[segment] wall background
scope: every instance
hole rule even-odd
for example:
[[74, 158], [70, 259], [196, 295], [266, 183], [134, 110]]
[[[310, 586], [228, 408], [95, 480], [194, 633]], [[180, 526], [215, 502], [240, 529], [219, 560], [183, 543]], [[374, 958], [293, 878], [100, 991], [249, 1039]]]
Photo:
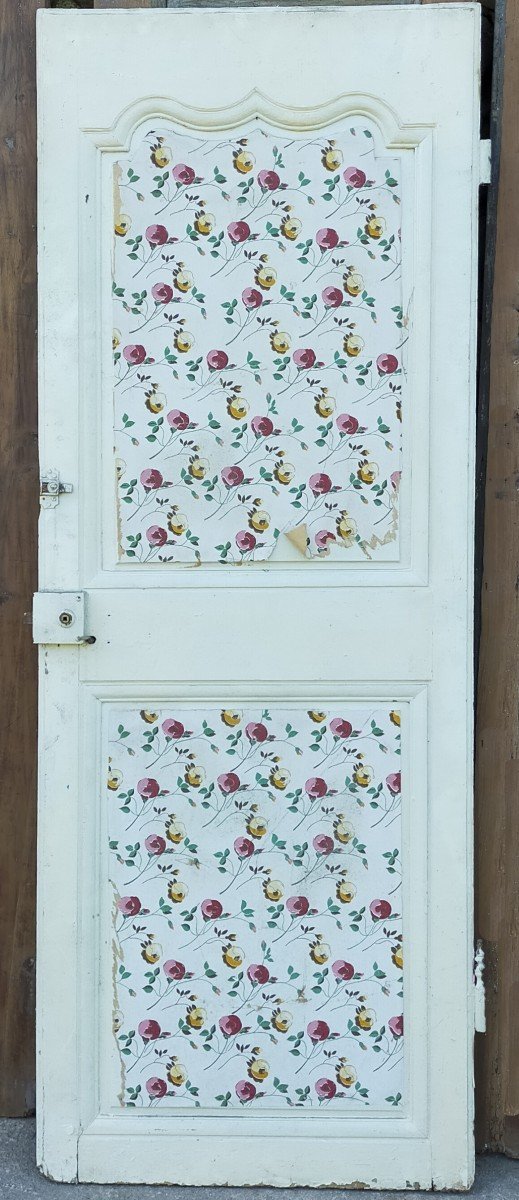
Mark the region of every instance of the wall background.
[[[519, 848], [519, 210], [519, 0], [483, 4], [482, 136], [493, 138], [493, 179], [488, 196], [482, 195], [481, 233], [480, 378], [478, 404], [476, 656], [479, 660], [476, 751], [476, 931], [484, 942], [487, 959], [487, 1034], [476, 1037], [478, 1147], [519, 1156], [519, 890], [516, 883]], [[36, 305], [36, 149], [35, 20], [37, 7], [181, 7], [186, 0], [56, 0], [0, 0], [0, 240], [0, 677], [3, 700], [0, 727], [0, 1116], [30, 1115], [34, 1110], [35, 888], [37, 710], [36, 661], [30, 630], [31, 595], [37, 586], [36, 560], [38, 507]], [[232, 0], [204, 0], [215, 7], [232, 6]], [[303, 0], [283, 0], [286, 6]]]

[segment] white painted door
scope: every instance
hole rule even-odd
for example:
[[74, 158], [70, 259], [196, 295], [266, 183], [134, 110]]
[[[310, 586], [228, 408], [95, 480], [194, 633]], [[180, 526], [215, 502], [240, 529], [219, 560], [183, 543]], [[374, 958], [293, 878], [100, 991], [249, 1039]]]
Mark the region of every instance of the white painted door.
[[100, 1182], [465, 1188], [472, 1179], [471, 583], [479, 25], [477, 6], [39, 13], [41, 358], [41, 463], [73, 491], [45, 498], [41, 519], [41, 570], [35, 634], [41, 648], [39, 971], [39, 1161], [52, 1177]]

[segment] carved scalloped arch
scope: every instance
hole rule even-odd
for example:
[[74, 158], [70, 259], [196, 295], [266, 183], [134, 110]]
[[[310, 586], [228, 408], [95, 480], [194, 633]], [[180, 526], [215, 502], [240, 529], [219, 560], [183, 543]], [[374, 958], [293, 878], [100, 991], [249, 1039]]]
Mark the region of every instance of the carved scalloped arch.
[[401, 121], [396, 111], [378, 97], [360, 93], [344, 93], [320, 105], [309, 108], [283, 105], [270, 98], [257, 89], [253, 89], [244, 98], [229, 106], [209, 109], [192, 106], [171, 97], [156, 97], [142, 98], [123, 109], [109, 127], [84, 128], [99, 149], [110, 151], [129, 151], [134, 134], [143, 123], [165, 120], [178, 124], [188, 130], [215, 132], [235, 129], [255, 120], [261, 120], [273, 128], [299, 132], [318, 130], [349, 117], [361, 116], [373, 122], [378, 129], [386, 149], [414, 149], [430, 134], [431, 124], [408, 124]]

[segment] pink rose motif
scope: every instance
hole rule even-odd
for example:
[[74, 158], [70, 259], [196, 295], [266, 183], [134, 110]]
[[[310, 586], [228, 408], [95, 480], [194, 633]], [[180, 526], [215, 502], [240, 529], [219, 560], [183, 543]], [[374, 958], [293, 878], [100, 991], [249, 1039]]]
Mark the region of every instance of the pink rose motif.
[[274, 191], [280, 186], [280, 178], [276, 171], [265, 169], [258, 172], [257, 180], [259, 187], [264, 191]]
[[160, 547], [166, 544], [168, 537], [167, 531], [164, 528], [157, 525], [152, 525], [146, 531], [146, 537], [150, 545]]
[[321, 798], [325, 796], [328, 790], [325, 780], [320, 777], [310, 777], [305, 783], [305, 790], [310, 797], [315, 798]]
[[403, 1015], [392, 1016], [388, 1021], [388, 1026], [393, 1036], [397, 1039], [403, 1036], [404, 1028], [404, 1020]]
[[253, 550], [256, 545], [256, 538], [251, 532], [243, 530], [237, 533], [235, 538], [236, 544], [240, 551], [244, 552]]
[[185, 164], [179, 163], [171, 170], [171, 176], [175, 182], [185, 185], [190, 185], [195, 179], [195, 172], [192, 167]]
[[343, 179], [349, 187], [358, 188], [363, 187], [366, 182], [366, 175], [363, 170], [357, 167], [349, 166], [343, 173]]
[[236, 792], [240, 787], [240, 780], [238, 775], [233, 772], [220, 774], [217, 779], [218, 785], [223, 793], [228, 794]]
[[236, 245], [245, 242], [250, 236], [251, 231], [249, 225], [244, 221], [234, 221], [229, 224], [227, 228], [227, 232], [231, 242]]
[[350, 414], [339, 414], [336, 420], [337, 427], [341, 433], [353, 436], [357, 431], [359, 427], [359, 420]]
[[266, 437], [270, 436], [273, 432], [274, 427], [271, 419], [266, 416], [257, 416], [252, 419], [251, 424], [252, 430], [257, 437], [261, 436]]
[[333, 1080], [326, 1078], [322, 1078], [317, 1080], [314, 1086], [317, 1095], [319, 1099], [333, 1099], [337, 1091], [337, 1085]]
[[166, 304], [170, 302], [173, 297], [173, 289], [168, 283], [156, 283], [151, 289], [154, 300], [159, 304]]
[[346, 981], [350, 981], [355, 974], [353, 965], [343, 960], [336, 960], [332, 965], [332, 971], [335, 978], [343, 982]]
[[286, 903], [286, 907], [289, 913], [294, 916], [305, 916], [309, 910], [309, 902], [307, 898], [303, 896], [294, 896], [287, 899]]
[[251, 722], [246, 725], [245, 731], [246, 735], [251, 742], [255, 742], [262, 743], [268, 738], [268, 731], [266, 727], [263, 723]]
[[390, 902], [386, 900], [376, 899], [370, 903], [370, 912], [373, 920], [381, 920], [388, 919], [391, 914], [392, 910]]
[[250, 839], [240, 836], [234, 840], [234, 850], [239, 858], [244, 859], [251, 857], [254, 853], [254, 845]]
[[201, 903], [200, 908], [205, 919], [217, 920], [222, 915], [223, 907], [220, 901], [216, 899], [206, 899]]
[[401, 790], [401, 772], [397, 772], [389, 775], [386, 779], [386, 784], [390, 793], [394, 796], [398, 795]]
[[332, 228], [326, 227], [319, 230], [316, 235], [316, 242], [322, 251], [328, 250], [332, 250], [339, 244], [339, 236], [336, 230]]
[[226, 487], [230, 489], [243, 483], [245, 477], [242, 468], [236, 465], [223, 468], [221, 472], [221, 478]]
[[146, 849], [150, 855], [159, 856], [166, 850], [166, 842], [164, 838], [157, 834], [150, 834], [145, 840], [145, 845]]
[[314, 496], [323, 495], [329, 493], [332, 487], [332, 482], [330, 478], [327, 474], [319, 472], [312, 475], [309, 480], [309, 486], [314, 495]]
[[254, 984], [263, 985], [268, 982], [270, 975], [268, 968], [262, 964], [251, 964], [247, 969], [247, 976], [250, 982]]
[[231, 1014], [226, 1016], [221, 1017], [219, 1021], [219, 1027], [221, 1031], [226, 1038], [233, 1036], [240, 1032], [242, 1028], [242, 1022], [237, 1014]]
[[152, 1019], [145, 1019], [138, 1024], [138, 1032], [143, 1041], [148, 1041], [155, 1040], [161, 1036], [161, 1028], [158, 1022]]
[[184, 964], [176, 960], [168, 960], [163, 965], [163, 970], [168, 980], [175, 981], [180, 981], [184, 978], [186, 971]]
[[342, 305], [344, 297], [343, 292], [339, 288], [332, 286], [327, 286], [322, 293], [322, 299], [326, 308], [338, 308]]
[[169, 236], [167, 229], [163, 225], [157, 224], [153, 224], [146, 228], [145, 235], [148, 242], [151, 246], [157, 246], [166, 244], [168, 242]]
[[326, 549], [328, 543], [336, 541], [335, 535], [330, 530], [321, 530], [316, 533], [314, 538], [317, 548], [321, 550]]
[[307, 348], [303, 349], [297, 350], [293, 353], [293, 360], [298, 369], [311, 369], [314, 365], [316, 361], [316, 355], [312, 348]]
[[139, 344], [129, 344], [123, 348], [123, 356], [127, 363], [131, 365], [138, 365], [145, 361], [146, 355], [146, 351], [144, 346]]
[[399, 487], [401, 478], [401, 471], [396, 471], [391, 474], [390, 478], [393, 489], [397, 491]]
[[120, 898], [117, 902], [117, 907], [118, 909], [124, 917], [137, 916], [141, 909], [141, 902], [138, 897], [132, 896], [126, 896]]
[[352, 731], [352, 726], [350, 722], [343, 718], [337, 717], [330, 722], [330, 729], [334, 736], [341, 738], [350, 738]]
[[158, 1077], [151, 1077], [145, 1082], [146, 1089], [150, 1097], [155, 1098], [161, 1098], [166, 1095], [168, 1089], [166, 1081]]
[[160, 788], [158, 782], [153, 778], [146, 777], [137, 782], [137, 790], [140, 796], [146, 799], [152, 799], [159, 795]]
[[167, 421], [171, 428], [180, 431], [184, 431], [189, 427], [190, 419], [187, 413], [175, 409], [170, 411], [167, 415]]
[[182, 737], [185, 732], [185, 726], [179, 721], [168, 717], [162, 724], [162, 730], [166, 737], [176, 740]]
[[149, 468], [142, 471], [140, 475], [140, 481], [143, 487], [148, 491], [155, 490], [161, 487], [163, 483], [163, 477], [160, 471]]
[[242, 301], [246, 309], [252, 310], [260, 307], [263, 301], [263, 298], [260, 292], [256, 289], [247, 286], [242, 293]]
[[235, 1093], [240, 1101], [245, 1102], [253, 1100], [256, 1095], [256, 1087], [252, 1082], [245, 1080], [239, 1080], [235, 1086]]
[[210, 370], [223, 370], [227, 367], [229, 360], [227, 353], [222, 350], [210, 350], [206, 356], [206, 361]]
[[317, 854], [325, 856], [330, 854], [333, 851], [334, 843], [332, 838], [324, 834], [318, 834], [313, 839], [313, 846]]
[[307, 1027], [307, 1034], [312, 1042], [316, 1043], [324, 1041], [329, 1037], [330, 1029], [327, 1023], [322, 1020], [314, 1020], [309, 1023]]
[[375, 362], [380, 376], [389, 375], [395, 372], [398, 368], [398, 360], [394, 354], [380, 354]]

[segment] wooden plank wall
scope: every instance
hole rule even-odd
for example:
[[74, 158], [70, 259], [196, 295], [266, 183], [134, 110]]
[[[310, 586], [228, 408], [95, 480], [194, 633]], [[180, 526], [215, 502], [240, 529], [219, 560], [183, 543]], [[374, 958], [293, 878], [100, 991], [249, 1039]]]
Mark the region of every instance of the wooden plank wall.
[[[0, 531], [0, 675], [4, 705], [0, 733], [0, 1116], [30, 1114], [34, 1105], [34, 969], [36, 706], [36, 663], [26, 616], [36, 584], [37, 462], [36, 437], [36, 305], [35, 184], [36, 172], [34, 47], [35, 13], [47, 0], [0, 0], [0, 57], [3, 85], [0, 103], [0, 375], [2, 394], [0, 413]], [[519, 0], [507, 0], [506, 42], [499, 41], [496, 79], [504, 66], [503, 130], [499, 203], [490, 208], [483, 337], [479, 479], [485, 481], [486, 393], [490, 397], [481, 650], [478, 697], [476, 788], [477, 860], [477, 930], [484, 939], [490, 963], [488, 1034], [478, 1039], [477, 1062], [478, 1137], [480, 1146], [519, 1155], [519, 965], [518, 961], [519, 895], [516, 878], [519, 846], [519, 513], [519, 340], [519, 209], [516, 199], [519, 192]], [[57, 0], [56, 7], [161, 7], [162, 0]], [[492, 289], [493, 241], [497, 241], [495, 281]], [[183, 0], [168, 0], [174, 8]]]

